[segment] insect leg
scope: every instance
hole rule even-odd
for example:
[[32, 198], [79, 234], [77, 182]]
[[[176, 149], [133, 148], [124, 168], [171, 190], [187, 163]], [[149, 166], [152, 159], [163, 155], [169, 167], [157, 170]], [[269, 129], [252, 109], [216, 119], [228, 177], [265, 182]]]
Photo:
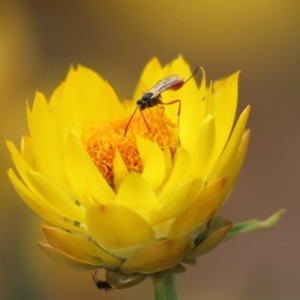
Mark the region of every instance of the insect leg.
[[160, 107], [158, 108], [162, 110], [162, 112], [160, 122], [160, 127], [162, 125], [164, 112], [165, 112], [165, 107], [159, 103], [158, 107]]
[[158, 103], [158, 104], [165, 105], [171, 105], [177, 103], [178, 103], [178, 113], [177, 111], [178, 119], [178, 131], [179, 129], [179, 122], [181, 110], [181, 100], [177, 99], [178, 100], [174, 100], [169, 102], [162, 102], [161, 99]]
[[96, 285], [97, 283], [97, 277], [96, 279], [97, 274], [97, 270], [95, 270], [95, 272], [93, 276], [93, 280], [95, 283]]
[[124, 137], [125, 137], [128, 130], [130, 124], [136, 112], [139, 107], [140, 106], [136, 106], [136, 108], [133, 113], [128, 122], [125, 128]]
[[149, 131], [150, 132], [151, 132], [150, 128], [143, 113], [141, 109], [140, 111], [142, 116], [147, 127]]
[[162, 109], [162, 118], [163, 116], [165, 111], [165, 107], [163, 106], [159, 106], [160, 109]]

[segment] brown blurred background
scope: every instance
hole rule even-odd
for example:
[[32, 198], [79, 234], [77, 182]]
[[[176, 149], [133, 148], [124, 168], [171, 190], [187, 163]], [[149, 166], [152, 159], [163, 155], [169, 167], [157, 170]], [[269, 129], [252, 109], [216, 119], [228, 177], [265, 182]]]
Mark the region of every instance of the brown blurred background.
[[193, 68], [199, 65], [204, 67], [210, 79], [220, 78], [241, 69], [239, 112], [249, 103], [253, 107], [249, 125], [252, 130], [252, 139], [247, 159], [241, 177], [231, 198], [223, 209], [223, 215], [237, 222], [254, 218], [263, 219], [282, 207], [288, 210], [281, 223], [272, 230], [247, 235], [223, 244], [210, 253], [198, 260], [198, 264], [177, 277], [178, 287], [181, 299], [228, 300], [264, 300], [299, 299], [300, 291], [299, 219], [300, 209], [299, 177], [300, 121], [300, 0], [248, 0], [183, 1], [159, 0], [146, 1], [134, 0], [122, 1], [80, 0], [2, 0], [0, 6], [0, 85], [1, 141], [0, 264], [0, 299], [74, 299], [151, 299], [151, 284], [149, 280], [132, 289], [105, 293], [96, 289], [91, 274], [68, 270], [51, 261], [36, 245], [36, 241], [43, 239], [40, 228], [41, 219], [32, 213], [19, 198], [8, 181], [5, 172], [12, 164], [4, 144], [4, 138], [18, 143], [22, 134], [27, 131], [25, 106], [27, 100], [32, 103], [37, 88], [48, 96], [65, 76], [71, 64], [80, 63], [97, 71], [113, 85], [121, 98], [131, 95], [144, 65], [153, 55], [157, 55], [164, 65], [181, 53]]

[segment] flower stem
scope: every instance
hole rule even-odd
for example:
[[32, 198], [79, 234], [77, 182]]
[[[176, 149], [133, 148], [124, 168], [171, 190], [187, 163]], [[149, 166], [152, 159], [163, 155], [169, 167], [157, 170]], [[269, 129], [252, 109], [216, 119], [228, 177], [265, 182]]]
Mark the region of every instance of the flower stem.
[[153, 276], [152, 275], [153, 283], [153, 300], [179, 300], [177, 293], [176, 288], [174, 277], [174, 274], [170, 273], [166, 274], [157, 274]]

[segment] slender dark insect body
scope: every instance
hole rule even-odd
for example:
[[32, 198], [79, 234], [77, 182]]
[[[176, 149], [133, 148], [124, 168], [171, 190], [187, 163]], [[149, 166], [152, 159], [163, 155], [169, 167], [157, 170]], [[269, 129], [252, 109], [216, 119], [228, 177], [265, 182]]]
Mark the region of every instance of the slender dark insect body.
[[96, 276], [97, 278], [96, 274], [97, 276], [97, 272], [96, 270], [93, 276], [93, 279], [98, 289], [101, 289], [106, 291], [106, 292], [112, 289], [113, 289], [111, 285], [106, 281], [102, 281], [97, 279]]
[[143, 112], [146, 108], [150, 108], [159, 105], [169, 105], [173, 104], [178, 103], [178, 126], [179, 124], [179, 118], [181, 110], [181, 100], [177, 99], [169, 102], [162, 102], [161, 97], [161, 93], [167, 90], [173, 90], [175, 91], [179, 89], [191, 79], [195, 75], [199, 68], [198, 66], [193, 73], [185, 82], [183, 77], [176, 75], [171, 75], [166, 77], [158, 82], [147, 92], [143, 95], [141, 99], [136, 102], [137, 105], [125, 128], [124, 137], [125, 137], [128, 130], [130, 124], [137, 110], [139, 109], [147, 127], [149, 131], [151, 131], [144, 115]]

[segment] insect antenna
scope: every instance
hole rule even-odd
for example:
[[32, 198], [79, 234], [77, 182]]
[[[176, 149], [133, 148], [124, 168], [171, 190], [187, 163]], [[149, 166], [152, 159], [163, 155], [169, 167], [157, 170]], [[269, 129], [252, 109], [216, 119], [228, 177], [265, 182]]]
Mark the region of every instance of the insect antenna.
[[199, 69], [199, 65], [194, 71], [192, 74], [184, 83], [185, 84], [192, 78], [193, 78], [195, 74], [196, 74]]

